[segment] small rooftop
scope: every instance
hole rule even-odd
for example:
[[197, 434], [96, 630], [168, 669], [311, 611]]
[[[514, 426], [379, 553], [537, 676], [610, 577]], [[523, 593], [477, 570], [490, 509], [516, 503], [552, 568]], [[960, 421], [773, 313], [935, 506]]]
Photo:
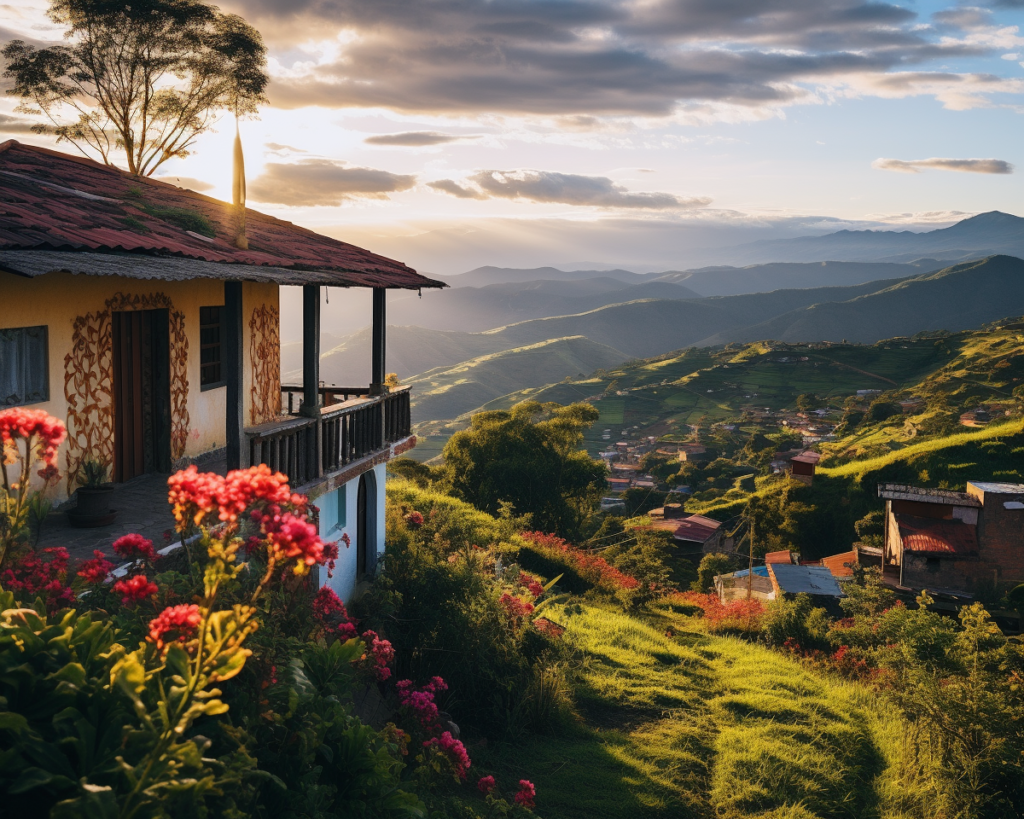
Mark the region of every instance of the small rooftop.
[[781, 590], [786, 593], [793, 594], [804, 593], [814, 595], [841, 597], [843, 593], [837, 582], [828, 568], [817, 566], [805, 566], [782, 564], [768, 564], [769, 570]]
[[718, 521], [699, 515], [692, 515], [679, 521], [673, 532], [674, 539], [690, 542], [703, 543], [713, 537], [722, 524]]
[[878, 489], [878, 497], [889, 500], [903, 500], [919, 502], [980, 508], [982, 504], [978, 499], [966, 493], [942, 489], [921, 488], [908, 485], [894, 484], [879, 484]]
[[1024, 484], [1016, 483], [993, 482], [971, 481], [967, 484], [975, 488], [985, 494], [1012, 494], [1010, 495], [1024, 494]]

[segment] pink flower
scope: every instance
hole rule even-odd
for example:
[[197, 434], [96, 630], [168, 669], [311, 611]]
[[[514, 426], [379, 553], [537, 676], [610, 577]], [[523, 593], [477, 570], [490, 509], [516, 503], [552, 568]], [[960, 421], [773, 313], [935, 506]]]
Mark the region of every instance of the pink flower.
[[537, 579], [521, 571], [518, 580], [518, 585], [526, 588], [535, 599], [543, 594], [543, 586]]
[[156, 561], [159, 556], [155, 550], [152, 541], [139, 534], [132, 533], [121, 537], [114, 542], [112, 548], [115, 553], [126, 559], [141, 559], [151, 562]]
[[165, 638], [169, 634], [176, 635], [170, 640], [177, 639], [184, 642], [187, 636], [193, 634], [202, 620], [202, 616], [196, 604], [168, 607], [150, 622], [148, 639], [162, 649], [165, 644]]
[[322, 586], [317, 593], [312, 604], [314, 618], [323, 626], [329, 625], [335, 618], [348, 619], [348, 613], [343, 602], [329, 586]]
[[394, 661], [395, 653], [390, 641], [380, 639], [374, 631], [368, 629], [361, 637], [368, 647], [366, 659], [370, 666], [376, 679], [381, 683], [391, 677], [391, 671], [388, 666]]
[[63, 422], [42, 410], [34, 410], [17, 407], [0, 411], [0, 443], [12, 443], [17, 439], [24, 439], [31, 442], [44, 466], [40, 473], [46, 480], [53, 473], [44, 467], [51, 467], [56, 470], [58, 448], [66, 437], [66, 428]]
[[463, 744], [452, 736], [450, 732], [446, 731], [439, 737], [431, 738], [423, 743], [425, 748], [436, 747], [447, 757], [453, 768], [456, 776], [460, 779], [466, 779], [468, 770], [471, 766], [471, 762]]
[[424, 522], [423, 516], [419, 511], [412, 510], [404, 516], [405, 521], [413, 528], [418, 528], [422, 526]]
[[323, 562], [323, 553], [324, 545], [320, 538], [314, 525], [289, 512], [272, 516], [263, 516], [262, 525], [267, 536], [270, 549], [276, 560], [281, 561], [298, 558], [294, 570], [295, 574], [304, 574], [312, 565]]
[[496, 786], [496, 782], [494, 776], [489, 775], [480, 778], [477, 785], [478, 790], [485, 795], [490, 795]]
[[515, 803], [525, 808], [533, 808], [535, 805], [536, 789], [532, 782], [524, 779], [519, 781], [519, 791], [515, 794], [514, 799]]
[[94, 550], [94, 558], [83, 563], [77, 573], [86, 583], [93, 585], [101, 583], [105, 580], [110, 571], [114, 568], [114, 564], [110, 561], [106, 559], [104, 553], [98, 550]]
[[322, 562], [327, 568], [327, 574], [328, 578], [332, 578], [336, 563], [339, 556], [339, 547], [337, 542], [325, 542], [323, 545]]
[[149, 581], [145, 575], [136, 575], [127, 580], [121, 580], [115, 583], [113, 587], [115, 592], [122, 595], [122, 604], [128, 606], [142, 601], [156, 594], [159, 590], [157, 585]]
[[533, 613], [534, 609], [532, 604], [506, 592], [502, 594], [499, 603], [504, 610], [507, 617], [513, 621], [517, 621]]

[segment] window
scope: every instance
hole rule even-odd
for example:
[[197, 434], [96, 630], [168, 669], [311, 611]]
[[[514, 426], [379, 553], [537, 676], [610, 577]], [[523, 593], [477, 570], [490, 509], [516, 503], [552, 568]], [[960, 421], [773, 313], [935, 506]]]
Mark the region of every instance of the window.
[[20, 328], [0, 329], [0, 407], [9, 407], [49, 401], [48, 363], [48, 329], [45, 325]]
[[202, 390], [211, 389], [224, 386], [225, 382], [222, 367], [222, 344], [223, 340], [222, 321], [222, 307], [218, 306], [200, 307], [200, 362], [201, 368], [200, 385]]

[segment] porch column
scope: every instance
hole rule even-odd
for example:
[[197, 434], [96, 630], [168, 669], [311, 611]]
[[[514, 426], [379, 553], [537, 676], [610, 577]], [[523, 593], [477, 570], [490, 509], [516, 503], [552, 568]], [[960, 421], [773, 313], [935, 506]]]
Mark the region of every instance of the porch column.
[[371, 379], [370, 390], [371, 395], [379, 395], [383, 393], [383, 387], [386, 375], [385, 353], [386, 349], [386, 288], [376, 286], [373, 290]]
[[313, 477], [323, 476], [323, 426], [319, 402], [320, 364], [320, 318], [321, 298], [319, 285], [303, 285], [303, 401], [299, 412], [305, 416], [313, 418], [317, 421], [308, 432], [304, 445], [306, 449], [306, 461]]
[[225, 280], [222, 330], [224, 334], [223, 345], [223, 367], [226, 386], [226, 457], [228, 470], [248, 467], [249, 451], [244, 431], [244, 412], [243, 389], [244, 378], [243, 341], [243, 309], [242, 282]]
[[303, 398], [302, 415], [318, 415], [319, 395], [320, 321], [320, 285], [303, 285]]

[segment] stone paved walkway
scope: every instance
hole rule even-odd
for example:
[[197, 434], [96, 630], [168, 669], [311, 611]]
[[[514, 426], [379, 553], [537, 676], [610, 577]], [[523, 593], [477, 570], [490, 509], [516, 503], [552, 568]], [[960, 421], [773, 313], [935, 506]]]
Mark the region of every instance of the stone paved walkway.
[[[117, 519], [109, 526], [94, 528], [76, 528], [70, 524], [64, 512], [55, 512], [49, 516], [43, 526], [37, 548], [62, 546], [68, 550], [73, 562], [91, 558], [94, 550], [99, 550], [110, 556], [113, 541], [127, 533], [138, 533], [152, 540], [156, 548], [160, 549], [177, 539], [170, 507], [167, 502], [167, 474], [154, 473], [141, 476], [122, 484], [115, 484], [110, 507], [118, 511]], [[200, 470], [226, 475], [226, 463], [221, 460], [201, 465]]]

